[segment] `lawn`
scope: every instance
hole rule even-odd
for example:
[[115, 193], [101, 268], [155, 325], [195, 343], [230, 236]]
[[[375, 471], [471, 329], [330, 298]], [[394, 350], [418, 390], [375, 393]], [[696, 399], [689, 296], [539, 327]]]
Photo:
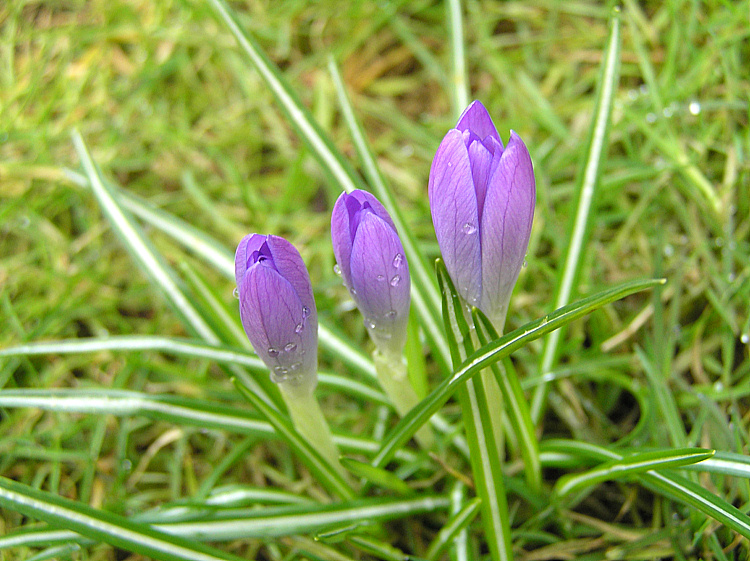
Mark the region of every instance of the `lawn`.
[[[750, 559], [750, 50], [747, 1], [594, 2], [394, 1], [55, 1], [8, 0], [0, 5], [0, 479], [0, 560], [49, 559], [467, 560]], [[463, 324], [442, 268], [428, 197], [431, 163], [444, 136], [474, 98], [485, 105], [504, 143], [515, 130], [529, 150], [536, 180], [536, 205], [528, 248], [501, 335]], [[317, 451], [255, 354], [240, 322], [233, 260], [238, 242], [250, 232], [283, 236], [297, 247], [309, 271], [320, 325], [317, 400], [344, 458], [340, 463]], [[369, 330], [335, 268], [330, 214], [340, 193], [358, 188], [374, 192], [392, 214], [409, 260], [412, 300], [405, 353], [408, 379], [420, 403], [402, 420], [376, 378]]]

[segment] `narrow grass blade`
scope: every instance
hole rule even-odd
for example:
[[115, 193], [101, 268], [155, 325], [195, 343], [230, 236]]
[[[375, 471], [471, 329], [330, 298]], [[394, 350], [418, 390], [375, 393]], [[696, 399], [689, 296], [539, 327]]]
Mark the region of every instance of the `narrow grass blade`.
[[343, 498], [349, 499], [354, 497], [355, 493], [339, 472], [339, 468], [332, 465], [296, 431], [288, 420], [245, 387], [236, 378], [233, 383], [238, 390], [271, 424], [302, 461], [311, 471], [322, 485], [331, 492]]
[[[490, 408], [499, 409], [503, 404], [488, 402], [484, 380], [480, 376], [469, 380], [457, 391], [470, 452], [470, 457], [475, 487], [481, 501], [482, 520], [485, 528], [486, 541], [494, 561], [506, 561], [512, 558], [512, 541], [502, 465], [497, 438], [501, 438], [493, 424]], [[453, 284], [442, 260], [438, 259], [435, 263], [443, 297], [443, 317], [455, 370], [474, 351], [470, 327], [464, 315], [464, 306]]]
[[464, 41], [462, 12], [460, 0], [447, 0], [446, 5], [446, 13], [449, 32], [451, 61], [451, 76], [449, 81], [451, 85], [451, 99], [454, 119], [458, 119], [463, 111], [469, 104], [469, 85], [466, 70]]
[[581, 474], [569, 474], [559, 479], [554, 488], [554, 493], [561, 497], [598, 484], [607, 481], [629, 477], [637, 473], [641, 473], [652, 470], [680, 467], [701, 462], [710, 458], [714, 455], [715, 451], [696, 448], [689, 449], [661, 450], [627, 455], [620, 460], [607, 462], [593, 469]]
[[388, 436], [372, 463], [382, 467], [392, 458], [394, 453], [403, 446], [431, 415], [437, 411], [463, 383], [482, 369], [508, 356], [517, 349], [546, 334], [609, 303], [629, 295], [663, 283], [663, 279], [634, 281], [604, 291], [559, 309], [547, 316], [527, 324], [480, 349], [467, 359], [459, 369], [449, 378], [445, 380], [397, 424]]
[[[155, 286], [160, 289], [169, 303], [188, 329], [210, 344], [219, 344], [219, 338], [192, 304], [176, 276], [150, 242], [141, 229], [138, 223], [122, 208], [111, 189], [101, 176], [80, 134], [74, 130], [73, 141], [91, 188], [102, 210], [126, 249]], [[278, 392], [269, 379], [261, 377], [256, 380], [248, 376], [242, 369], [233, 368], [232, 373], [240, 379], [267, 403], [279, 405]]]
[[[541, 490], [541, 466], [539, 458], [539, 444], [531, 418], [529, 409], [519, 381], [511, 364], [507, 366], [498, 363], [490, 366], [501, 389], [506, 410], [522, 454], [526, 479], [531, 489], [537, 492]], [[489, 319], [479, 309], [475, 308], [471, 311], [477, 328], [476, 332], [482, 346], [487, 345], [489, 341], [500, 339]]]
[[362, 478], [368, 482], [375, 484], [381, 488], [391, 490], [401, 495], [409, 495], [413, 494], [413, 490], [400, 478], [396, 475], [382, 468], [375, 467], [370, 464], [362, 462], [356, 459], [344, 457], [340, 460], [344, 467], [356, 476]]
[[[590, 130], [585, 162], [578, 179], [576, 209], [571, 226], [568, 230], [571, 234], [570, 241], [563, 246], [568, 249], [561, 274], [558, 279], [555, 307], [559, 308], [568, 304], [574, 295], [574, 290], [583, 260], [583, 253], [592, 220], [593, 205], [600, 176], [611, 122], [610, 118], [619, 78], [621, 39], [620, 9], [615, 7], [611, 18], [609, 38], [605, 50], [599, 79], [596, 106]], [[540, 364], [540, 374], [544, 375], [551, 371], [554, 365], [562, 332], [556, 331], [546, 340]], [[547, 383], [542, 383], [536, 390], [532, 398], [531, 415], [533, 422], [538, 425], [542, 416], [549, 388]]]
[[471, 523], [480, 511], [481, 499], [475, 498], [467, 503], [460, 511], [451, 517], [448, 521], [441, 529], [430, 545], [425, 556], [428, 561], [435, 561], [449, 546], [453, 544], [458, 534]]
[[[264, 363], [255, 355], [245, 351], [226, 346], [210, 345], [191, 340], [153, 336], [113, 336], [102, 338], [92, 338], [30, 343], [10, 348], [0, 349], [0, 357], [29, 356], [35, 355], [92, 353], [104, 351], [120, 351], [124, 352], [147, 351], [156, 351], [173, 355], [209, 360], [216, 363], [240, 366], [259, 376], [268, 376], [268, 370]], [[351, 377], [327, 372], [318, 372], [320, 385], [334, 391], [341, 391], [347, 395], [383, 405], [392, 406], [387, 397], [380, 391]]]
[[95, 509], [87, 505], [66, 499], [54, 494], [42, 491], [0, 476], [0, 504], [5, 508], [39, 520], [77, 532], [84, 536], [143, 556], [162, 561], [238, 561], [242, 559], [219, 550], [194, 541], [162, 532], [111, 513]]
[[444, 367], [449, 364], [449, 351], [446, 344], [440, 320], [440, 299], [434, 279], [428, 268], [426, 259], [403, 216], [396, 200], [385, 181], [362, 129], [355, 115], [340, 74], [333, 59], [329, 59], [329, 71], [332, 77], [344, 118], [365, 171], [365, 174], [375, 193], [389, 212], [399, 233], [409, 264], [409, 269], [412, 280], [412, 299], [420, 319], [420, 323], [428, 339], [436, 350], [436, 356]]
[[325, 170], [338, 185], [347, 192], [363, 188], [362, 182], [345, 159], [330, 140], [302, 103], [279, 69], [266, 55], [249, 32], [241, 26], [234, 12], [224, 0], [208, 0], [209, 4], [233, 34], [243, 52], [269, 88], [291, 124], [297, 129], [298, 133]]
[[[101, 414], [109, 414], [117, 416], [143, 416], [150, 419], [165, 421], [179, 425], [214, 430], [222, 430], [232, 433], [265, 438], [280, 438], [271, 425], [242, 409], [204, 400], [165, 395], [152, 395], [129, 391], [109, 389], [17, 389], [0, 391], [0, 407], [12, 408], [31, 407], [58, 412]], [[334, 441], [343, 451], [374, 456], [379, 447], [379, 443], [365, 438], [334, 434]], [[405, 449], [398, 452], [400, 460], [415, 462], [414, 454]]]
[[[705, 515], [718, 521], [737, 532], [745, 538], [750, 540], [750, 517], [722, 498], [715, 495], [706, 490], [696, 483], [674, 473], [649, 471], [635, 476], [637, 481], [653, 491], [676, 501], [694, 508]], [[545, 451], [550, 451], [572, 455], [576, 457], [599, 461], [619, 461], [623, 460], [623, 455], [606, 448], [594, 444], [563, 440], [552, 440], [544, 442]]]

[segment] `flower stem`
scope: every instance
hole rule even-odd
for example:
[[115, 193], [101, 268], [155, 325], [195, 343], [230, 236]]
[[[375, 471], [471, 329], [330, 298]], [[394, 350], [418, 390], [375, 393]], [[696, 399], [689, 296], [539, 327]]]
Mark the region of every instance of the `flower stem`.
[[349, 475], [344, 469], [339, 460], [340, 454], [333, 441], [332, 434], [318, 402], [313, 393], [306, 388], [301, 391], [297, 388], [287, 388], [285, 384], [280, 384], [281, 394], [287, 406], [295, 428], [299, 434], [306, 438], [319, 454], [324, 458], [349, 482]]
[[[373, 358], [379, 383], [393, 404], [398, 414], [402, 417], [415, 406], [419, 403], [419, 399], [408, 378], [406, 366], [402, 358], [383, 354], [376, 349], [373, 353]], [[422, 448], [428, 450], [434, 446], [434, 438], [429, 425], [423, 425], [415, 435], [415, 438]]]

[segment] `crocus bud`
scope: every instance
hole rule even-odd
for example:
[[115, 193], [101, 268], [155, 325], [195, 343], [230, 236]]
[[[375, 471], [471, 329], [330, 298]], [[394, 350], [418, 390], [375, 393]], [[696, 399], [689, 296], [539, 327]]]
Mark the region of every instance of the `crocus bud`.
[[410, 301], [410, 280], [409, 271], [403, 248], [393, 221], [381, 203], [370, 193], [356, 189], [351, 194], [343, 193], [336, 202], [332, 214], [331, 230], [333, 250], [344, 282], [365, 320], [365, 325], [378, 350], [391, 356], [400, 356], [405, 345]]
[[535, 204], [535, 182], [531, 160], [525, 145], [515, 132], [511, 131], [508, 145], [504, 148], [498, 133], [485, 107], [475, 100], [462, 114], [455, 129], [451, 129], [442, 140], [431, 166], [429, 181], [429, 201], [438, 243], [447, 269], [459, 293], [469, 304], [477, 307], [487, 315], [500, 331], [503, 327], [510, 297], [525, 258], [529, 240]]
[[251, 234], [242, 239], [237, 249], [235, 259], [235, 271], [239, 297], [241, 319], [245, 331], [257, 354], [269, 368], [273, 381], [297, 392], [312, 391], [317, 383], [317, 313], [310, 280], [306, 267], [299, 253], [293, 245], [281, 237], [270, 235]]

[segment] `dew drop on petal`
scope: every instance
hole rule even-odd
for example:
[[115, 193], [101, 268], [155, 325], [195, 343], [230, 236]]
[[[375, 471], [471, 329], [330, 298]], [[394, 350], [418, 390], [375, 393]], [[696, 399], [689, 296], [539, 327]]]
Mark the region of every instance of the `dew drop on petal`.
[[466, 222], [463, 226], [463, 232], [468, 235], [474, 234], [476, 232], [476, 228], [473, 224]]
[[365, 318], [364, 323], [365, 327], [366, 327], [370, 329], [374, 329], [376, 328], [376, 324], [374, 320], [367, 318]]
[[526, 259], [525, 258], [522, 264], [522, 267], [525, 268], [528, 266]]
[[377, 275], [376, 280], [381, 282], [385, 280], [385, 276], [383, 275]]
[[291, 352], [293, 351], [297, 348], [297, 344], [292, 342], [289, 343], [284, 346], [284, 350], [287, 352]]
[[357, 292], [354, 288], [350, 288], [349, 290], [351, 295], [354, 296], [358, 293]]
[[392, 277], [390, 281], [390, 285], [394, 287], [398, 285], [399, 284], [401, 280], [401, 276], [400, 275], [396, 275]]
[[272, 347], [271, 347], [269, 348], [268, 349], [268, 355], [272, 357], [275, 357], [279, 355], [279, 351], [276, 349]]
[[395, 255], [392, 263], [394, 268], [400, 268], [402, 264], [404, 259], [402, 254], [399, 253]]
[[309, 317], [311, 313], [311, 311], [309, 307], [305, 306], [302, 311], [302, 317], [305, 318]]
[[396, 317], [397, 316], [397, 312], [394, 310], [390, 310], [385, 314], [385, 318], [392, 319]]
[[239, 288], [237, 287], [235, 287], [233, 291], [233, 294], [234, 298], [239, 299]]
[[303, 323], [300, 323], [295, 326], [295, 333], [299, 334], [300, 333], [301, 333], [304, 328], [304, 327]]
[[297, 370], [301, 367], [302, 363], [300, 362], [296, 362], [292, 364], [291, 365], [290, 367], [292, 371], [296, 371]]

